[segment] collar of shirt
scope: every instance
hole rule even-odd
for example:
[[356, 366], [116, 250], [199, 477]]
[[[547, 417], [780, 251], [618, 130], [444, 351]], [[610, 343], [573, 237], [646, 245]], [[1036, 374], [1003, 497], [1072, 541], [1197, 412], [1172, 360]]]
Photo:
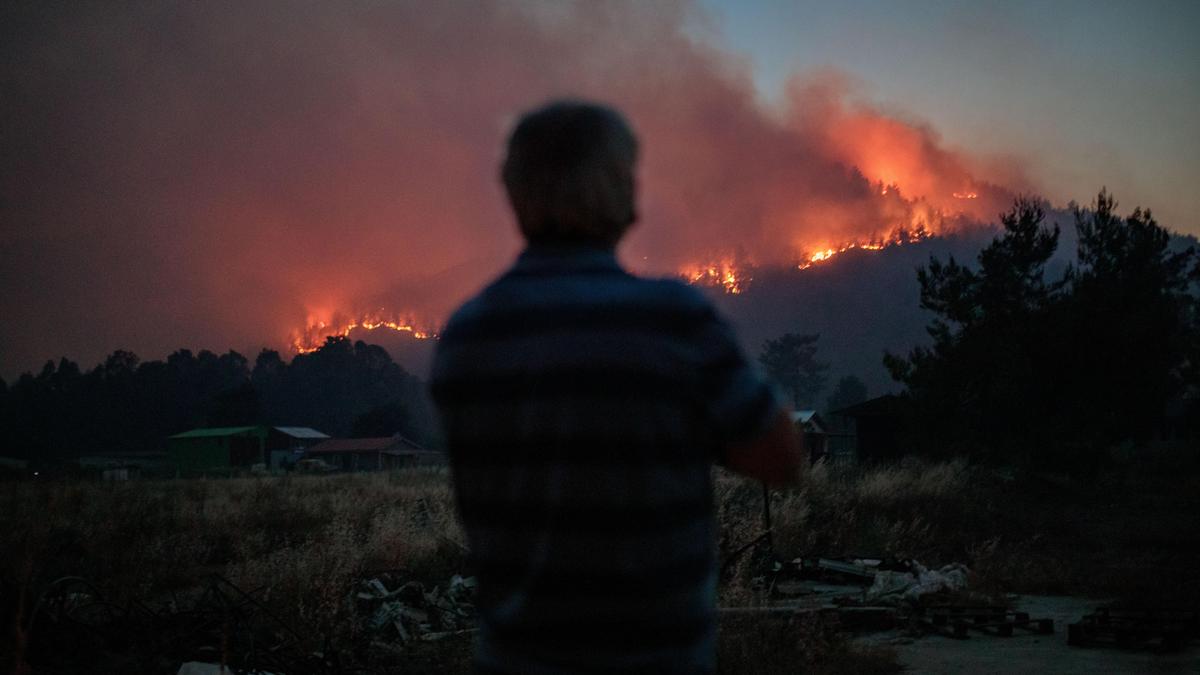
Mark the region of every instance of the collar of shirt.
[[596, 246], [559, 244], [538, 244], [527, 247], [518, 257], [514, 266], [514, 271], [525, 272], [583, 271], [601, 270], [622, 271], [614, 250]]

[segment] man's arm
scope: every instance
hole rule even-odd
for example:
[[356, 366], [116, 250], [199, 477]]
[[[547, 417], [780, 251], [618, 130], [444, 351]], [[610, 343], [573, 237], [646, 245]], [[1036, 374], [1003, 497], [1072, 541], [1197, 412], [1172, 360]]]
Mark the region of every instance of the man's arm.
[[806, 463], [800, 440], [792, 422], [790, 409], [780, 399], [763, 377], [747, 360], [730, 325], [693, 288], [682, 287], [695, 298], [690, 302], [707, 309], [705, 320], [693, 337], [699, 353], [700, 393], [719, 444], [717, 463], [733, 471], [771, 485], [783, 485], [797, 482]]
[[726, 467], [738, 473], [764, 482], [771, 486], [781, 486], [797, 482], [805, 463], [805, 455], [800, 438], [792, 422], [789, 411], [781, 408], [776, 412], [773, 420], [765, 431], [751, 440], [731, 444], [726, 451]]

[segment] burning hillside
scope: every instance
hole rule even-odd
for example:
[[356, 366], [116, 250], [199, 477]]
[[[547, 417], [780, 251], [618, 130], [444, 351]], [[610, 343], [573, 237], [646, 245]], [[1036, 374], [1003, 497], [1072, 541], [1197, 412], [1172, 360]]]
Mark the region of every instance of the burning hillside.
[[[961, 210], [948, 214], [938, 209], [926, 209], [919, 218], [905, 224], [899, 224], [884, 233], [830, 245], [824, 244], [813, 247], [798, 246], [795, 259], [790, 265], [797, 270], [804, 270], [828, 260], [841, 253], [852, 250], [877, 251], [896, 246], [915, 243], [936, 236], [934, 232], [944, 233], [960, 227], [964, 214]], [[730, 294], [741, 294], [753, 279], [753, 269], [757, 266], [743, 254], [734, 256], [727, 256], [712, 262], [683, 266], [678, 275], [691, 284], [719, 288]], [[895, 194], [897, 187], [884, 185], [880, 190], [880, 196], [885, 197], [890, 193]], [[977, 199], [977, 193], [954, 193], [955, 199]], [[954, 225], [947, 225], [947, 221], [953, 221]]]
[[[941, 200], [942, 206], [935, 206], [923, 196], [913, 199], [906, 198], [898, 185], [879, 181], [871, 194], [881, 202], [879, 209], [899, 205], [897, 221], [849, 240], [820, 239], [818, 228], [808, 228], [808, 235], [817, 240], [816, 245], [805, 242], [794, 244], [790, 259], [780, 258], [780, 251], [772, 251], [765, 257], [766, 263], [760, 265], [754, 256], [739, 245], [734, 253], [712, 255], [707, 262], [684, 264], [674, 270], [674, 274], [691, 284], [721, 289], [727, 294], [738, 295], [750, 287], [757, 267], [786, 267], [802, 271], [851, 250], [874, 251], [916, 243], [938, 235], [957, 231], [972, 222], [977, 223], [964, 200], [978, 200], [979, 193], [972, 191], [950, 193], [951, 201]], [[310, 315], [303, 329], [295, 330], [289, 336], [289, 347], [296, 353], [308, 353], [318, 348], [330, 337], [348, 337], [355, 331], [389, 330], [421, 340], [438, 337], [434, 328], [419, 328], [411, 312], [397, 313], [381, 308], [370, 312], [350, 314], [339, 311], [325, 313], [328, 318], [320, 319]], [[861, 173], [857, 166], [849, 168], [852, 172]]]
[[[794, 79], [787, 115], [781, 119], [742, 100], [744, 82], [708, 83], [729, 107], [704, 108], [704, 101], [676, 108], [652, 105], [649, 93], [626, 91], [622, 107], [628, 109], [645, 145], [641, 198], [643, 219], [624, 248], [629, 259], [654, 261], [640, 272], [680, 277], [693, 284], [719, 288], [735, 296], [749, 288], [756, 268], [806, 269], [851, 249], [875, 251], [920, 241], [989, 221], [1009, 205], [1014, 192], [975, 175], [973, 158], [943, 146], [929, 128], [899, 120], [856, 98], [853, 91], [835, 75], [820, 73]], [[352, 320], [323, 324], [307, 322], [299, 349], [312, 349], [328, 335], [346, 335], [357, 327], [380, 322]], [[444, 318], [452, 302], [424, 314]], [[999, 178], [1023, 185], [1020, 174], [1011, 172]], [[700, 95], [684, 86], [681, 95]], [[502, 261], [489, 271], [493, 274], [504, 266]]]
[[303, 329], [293, 332], [289, 339], [289, 347], [297, 354], [310, 353], [317, 350], [331, 337], [349, 337], [353, 331], [371, 331], [382, 330], [408, 335], [414, 339], [423, 340], [438, 337], [435, 331], [418, 329], [415, 320], [409, 316], [389, 316], [386, 310], [381, 308], [372, 312], [361, 314], [356, 317], [346, 317], [336, 313], [327, 320], [310, 318]]

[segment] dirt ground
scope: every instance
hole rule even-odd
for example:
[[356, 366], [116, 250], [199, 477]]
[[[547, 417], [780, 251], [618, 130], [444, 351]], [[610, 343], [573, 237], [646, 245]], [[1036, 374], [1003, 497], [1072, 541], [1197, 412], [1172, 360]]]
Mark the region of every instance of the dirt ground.
[[975, 634], [965, 641], [936, 636], [911, 639], [894, 632], [871, 634], [858, 639], [861, 643], [874, 645], [885, 644], [895, 649], [898, 659], [908, 672], [924, 675], [945, 675], [963, 673], [982, 675], [1053, 673], [1057, 675], [1132, 674], [1200, 674], [1200, 645], [1194, 643], [1182, 652], [1163, 654], [1105, 648], [1080, 648], [1067, 646], [1067, 624], [1079, 621], [1082, 616], [1092, 612], [1106, 601], [1066, 596], [1022, 596], [1016, 603], [1017, 609], [1028, 612], [1032, 618], [1053, 618], [1055, 631], [1052, 636], [1019, 633], [1010, 638], [986, 636]]

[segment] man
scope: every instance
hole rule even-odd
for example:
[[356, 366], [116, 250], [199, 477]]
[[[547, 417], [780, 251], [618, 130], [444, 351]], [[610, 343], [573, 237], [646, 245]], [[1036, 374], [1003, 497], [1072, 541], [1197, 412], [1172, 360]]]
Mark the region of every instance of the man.
[[479, 672], [525, 673], [610, 672], [699, 673], [714, 671], [716, 560], [712, 462], [774, 484], [790, 482], [802, 463], [795, 432], [772, 391], [748, 364], [728, 326], [699, 292], [677, 281], [640, 279], [621, 270], [614, 249], [636, 219], [634, 168], [638, 144], [624, 119], [612, 109], [580, 102], [556, 102], [525, 115], [511, 135], [501, 175], [527, 246], [512, 268], [455, 313], [440, 336], [431, 387], [444, 425], [460, 513], [479, 580], [480, 630], [475, 662]]

